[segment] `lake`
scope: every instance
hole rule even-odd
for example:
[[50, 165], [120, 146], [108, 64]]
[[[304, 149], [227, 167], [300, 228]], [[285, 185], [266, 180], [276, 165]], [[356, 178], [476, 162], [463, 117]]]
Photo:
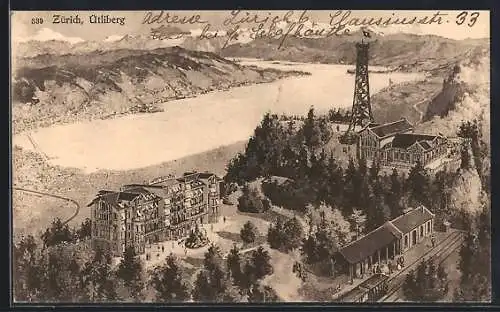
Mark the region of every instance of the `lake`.
[[[267, 112], [305, 115], [311, 105], [319, 112], [325, 112], [332, 108], [351, 108], [354, 89], [354, 75], [348, 74], [346, 70], [353, 67], [345, 65], [308, 64], [285, 62], [280, 63], [246, 59], [241, 61], [241, 65], [251, 65], [288, 70], [297, 70], [311, 72], [309, 76], [287, 78], [270, 83], [234, 88], [227, 91], [218, 91], [191, 98], [164, 103], [164, 112], [149, 114], [129, 115], [113, 119], [99, 120], [63, 125], [56, 125], [31, 132], [31, 137], [39, 149], [48, 156], [51, 164], [82, 169], [87, 173], [99, 170], [130, 170], [157, 164], [231, 144], [248, 138], [262, 118], [263, 114]], [[422, 75], [410, 73], [370, 74], [370, 91], [372, 95], [389, 84], [389, 78], [395, 83], [420, 79]], [[36, 150], [26, 133], [13, 136], [13, 144], [29, 150]]]

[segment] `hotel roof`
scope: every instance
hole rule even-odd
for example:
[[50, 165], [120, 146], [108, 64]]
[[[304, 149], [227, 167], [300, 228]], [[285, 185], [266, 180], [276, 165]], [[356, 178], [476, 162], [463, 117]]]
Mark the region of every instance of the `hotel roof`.
[[401, 148], [408, 148], [416, 142], [420, 142], [419, 143], [425, 150], [429, 149], [433, 146], [427, 142], [432, 141], [439, 136], [429, 135], [409, 133], [401, 133], [395, 135], [392, 143], [392, 147]]
[[412, 130], [414, 126], [412, 126], [405, 117], [400, 120], [372, 127], [368, 127], [368, 129], [372, 131], [374, 133], [380, 138], [382, 138], [394, 135], [400, 133]]

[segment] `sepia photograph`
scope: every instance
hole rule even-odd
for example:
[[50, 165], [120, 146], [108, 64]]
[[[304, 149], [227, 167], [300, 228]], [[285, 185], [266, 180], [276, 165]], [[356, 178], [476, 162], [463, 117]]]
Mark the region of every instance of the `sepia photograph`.
[[14, 11], [10, 12], [11, 52], [11, 259], [13, 303], [39, 305], [125, 303], [134, 304], [297, 303], [488, 303], [492, 301], [491, 263], [490, 11], [451, 11], [287, 10], [265, 11], [229, 10], [225, 11]]

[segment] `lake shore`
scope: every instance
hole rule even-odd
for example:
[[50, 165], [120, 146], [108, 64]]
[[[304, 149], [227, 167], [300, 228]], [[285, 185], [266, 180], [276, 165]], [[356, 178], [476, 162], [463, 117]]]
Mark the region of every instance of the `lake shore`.
[[[346, 73], [347, 65], [302, 64], [298, 63], [293, 66], [253, 60], [244, 60], [241, 64], [282, 70], [287, 69], [312, 73], [308, 76], [291, 77], [268, 83], [234, 88], [227, 91], [216, 91], [193, 98], [177, 100], [162, 104], [164, 111], [152, 114], [129, 115], [118, 118], [80, 122], [64, 125], [57, 125], [19, 134], [13, 137], [13, 145], [45, 155], [47, 160], [53, 165], [78, 168], [90, 173], [104, 169], [117, 170], [129, 170], [145, 167], [211, 150], [220, 146], [229, 145], [248, 138], [266, 112], [281, 114], [304, 115], [312, 105], [318, 113], [325, 113], [332, 108], [347, 108], [352, 105], [353, 77]], [[411, 74], [392, 73], [374, 75], [371, 80], [370, 87], [373, 94], [389, 85], [389, 81], [396, 83], [421, 79], [421, 75]]]

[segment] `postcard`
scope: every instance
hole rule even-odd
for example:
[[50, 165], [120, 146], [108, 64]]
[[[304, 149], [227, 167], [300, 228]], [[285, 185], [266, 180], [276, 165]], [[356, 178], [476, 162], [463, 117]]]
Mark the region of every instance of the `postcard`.
[[384, 11], [328, 10], [252, 11], [226, 11], [14, 11], [11, 15], [12, 244], [13, 303], [43, 304], [72, 303], [208, 303], [307, 302], [346, 303], [402, 302], [425, 303], [491, 302], [490, 123], [490, 11]]

